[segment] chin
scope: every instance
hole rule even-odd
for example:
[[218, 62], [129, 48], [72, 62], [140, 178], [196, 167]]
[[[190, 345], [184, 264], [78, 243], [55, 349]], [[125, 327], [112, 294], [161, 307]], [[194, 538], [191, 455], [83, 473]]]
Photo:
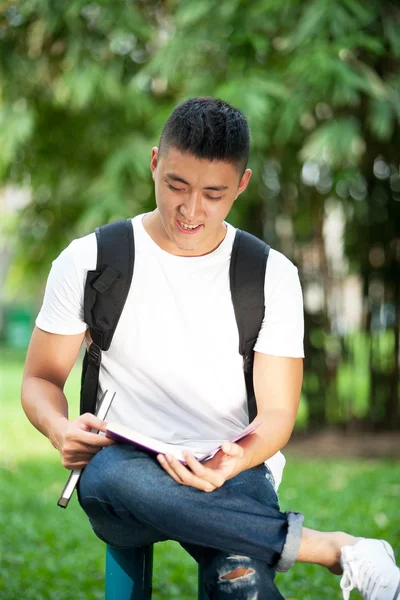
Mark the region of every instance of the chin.
[[196, 249], [196, 245], [190, 244], [183, 244], [182, 242], [176, 241], [175, 240], [175, 244], [180, 250], [189, 251], [195, 251]]

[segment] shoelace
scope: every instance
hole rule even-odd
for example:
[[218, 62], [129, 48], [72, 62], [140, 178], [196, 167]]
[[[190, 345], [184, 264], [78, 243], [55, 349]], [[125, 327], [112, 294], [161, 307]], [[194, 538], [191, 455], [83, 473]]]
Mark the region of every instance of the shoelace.
[[[363, 594], [368, 590], [369, 593], [368, 600], [376, 600], [379, 590], [386, 586], [387, 584], [383, 579], [377, 568], [372, 563], [365, 563], [359, 572], [359, 577], [357, 578], [352, 574], [348, 563], [345, 565], [342, 578], [340, 582], [340, 585], [343, 592], [343, 600], [349, 600], [351, 591], [356, 588], [357, 588], [359, 592]], [[370, 583], [372, 587], [369, 589]]]

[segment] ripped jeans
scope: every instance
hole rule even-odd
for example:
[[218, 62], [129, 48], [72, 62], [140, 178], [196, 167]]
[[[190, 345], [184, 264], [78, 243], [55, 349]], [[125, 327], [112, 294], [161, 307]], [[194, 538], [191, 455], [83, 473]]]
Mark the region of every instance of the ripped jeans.
[[[118, 444], [105, 448], [95, 455], [83, 472], [78, 490], [80, 504], [86, 513], [97, 536], [110, 545], [123, 548], [146, 545], [169, 539], [176, 540], [199, 562], [203, 564], [204, 584], [211, 600], [251, 600], [284, 600], [274, 582], [276, 570], [287, 570], [296, 560], [300, 543], [303, 517], [300, 513], [281, 513], [268, 469], [263, 465], [244, 471], [210, 493], [177, 484], [162, 468], [153, 456], [130, 445]], [[245, 569], [239, 576], [235, 576], [235, 569]]]

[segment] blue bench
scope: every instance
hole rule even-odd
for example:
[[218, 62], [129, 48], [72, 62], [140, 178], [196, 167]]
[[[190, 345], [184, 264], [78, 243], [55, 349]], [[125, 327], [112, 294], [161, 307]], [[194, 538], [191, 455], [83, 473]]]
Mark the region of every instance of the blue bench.
[[[152, 587], [153, 551], [153, 545], [139, 547], [126, 550], [122, 550], [111, 546], [107, 546], [106, 555], [106, 570], [105, 593], [105, 600], [150, 600]], [[204, 588], [201, 568], [199, 565], [198, 586], [198, 600], [207, 600], [208, 596]]]

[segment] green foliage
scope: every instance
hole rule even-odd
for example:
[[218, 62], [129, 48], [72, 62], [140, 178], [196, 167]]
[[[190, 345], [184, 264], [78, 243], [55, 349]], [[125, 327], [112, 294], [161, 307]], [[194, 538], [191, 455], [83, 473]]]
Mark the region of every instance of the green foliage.
[[361, 135], [359, 123], [355, 119], [351, 118], [349, 119], [333, 120], [325, 123], [318, 128], [314, 133], [310, 135], [300, 154], [301, 158], [305, 161], [311, 161], [318, 162], [321, 158], [332, 166], [341, 165], [346, 162], [358, 162], [365, 148]]
[[[195, 95], [219, 96], [241, 108], [249, 119], [252, 135], [252, 178], [245, 198], [236, 203], [230, 216], [233, 223], [260, 235], [297, 262], [305, 288], [315, 281], [308, 264], [313, 253], [321, 257], [319, 267], [325, 297], [330, 296], [323, 238], [324, 216], [328, 198], [341, 203], [346, 216], [345, 249], [350, 268], [362, 277], [367, 308], [366, 328], [372, 323], [371, 280], [382, 280], [389, 300], [398, 297], [399, 260], [396, 240], [400, 239], [398, 140], [400, 136], [400, 7], [396, 1], [318, 0], [279, 2], [275, 0], [221, 0], [217, 6], [210, 0], [187, 2], [180, 0], [141, 0], [135, 3], [74, 0], [66, 4], [21, 0], [2, 3], [0, 16], [0, 182], [14, 182], [31, 190], [33, 200], [17, 216], [17, 255], [8, 280], [13, 286], [37, 296], [52, 259], [72, 238], [92, 231], [96, 225], [153, 207], [152, 183], [148, 167], [151, 146], [156, 143], [166, 117], [177, 102]], [[316, 361], [320, 380], [335, 379], [335, 371], [325, 351]], [[312, 330], [316, 323], [327, 334], [332, 328], [326, 304], [321, 314], [308, 319]], [[382, 248], [387, 260], [379, 269], [369, 261], [375, 245]], [[382, 158], [388, 169], [378, 172], [373, 165]], [[398, 384], [387, 380], [386, 394]], [[305, 160], [312, 176], [304, 177]], [[321, 398], [316, 395], [314, 405], [321, 404]]]
[[[254, 172], [249, 204], [258, 204], [263, 164], [267, 155], [280, 157], [283, 151], [291, 172], [282, 164], [281, 180], [299, 178], [302, 160], [323, 160], [335, 169], [350, 163], [353, 169], [361, 168], [370, 136], [389, 142], [398, 131], [400, 98], [396, 57], [399, 43], [399, 8], [392, 2], [361, 3], [356, 0], [295, 2], [278, 3], [274, 0], [258, 0], [250, 5], [244, 0], [221, 0], [216, 11], [211, 1], [185, 2], [92, 3], [76, 0], [65, 6], [22, 0], [4, 5], [0, 13], [0, 112], [2, 152], [0, 178], [31, 186], [33, 196], [31, 206], [20, 215], [20, 259], [33, 270], [40, 270], [68, 240], [91, 230], [96, 224], [149, 207], [152, 199], [148, 166], [151, 143], [155, 143], [166, 115], [179, 99], [198, 94], [217, 95], [239, 106], [248, 117], [252, 129]], [[237, 217], [245, 226], [252, 221], [244, 202]]]
[[147, 164], [149, 139], [155, 134], [149, 125], [155, 111], [154, 99], [143, 91], [138, 74], [157, 30], [151, 17], [152, 5], [98, 4], [75, 1], [64, 6], [31, 2], [7, 4], [0, 12], [0, 70], [2, 83], [0, 87], [0, 110], [2, 153], [0, 168], [1, 180], [29, 186], [32, 192], [32, 201], [20, 215], [19, 224], [20, 259], [35, 282], [37, 273], [44, 275], [48, 268], [49, 260], [73, 237], [87, 232], [100, 223], [135, 211], [149, 199]]

